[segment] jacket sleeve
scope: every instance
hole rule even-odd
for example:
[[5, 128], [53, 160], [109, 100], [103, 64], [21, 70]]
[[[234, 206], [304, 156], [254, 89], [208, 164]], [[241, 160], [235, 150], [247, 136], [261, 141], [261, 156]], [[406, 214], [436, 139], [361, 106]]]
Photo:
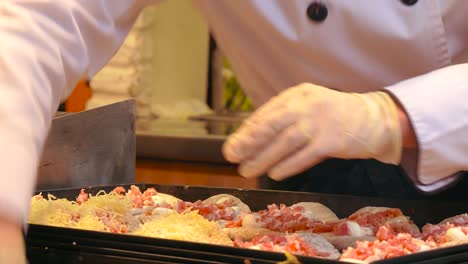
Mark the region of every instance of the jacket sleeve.
[[133, 0], [41, 0], [5, 0], [0, 3], [0, 155], [0, 185], [3, 189], [0, 193], [0, 214], [14, 221], [23, 222], [27, 219], [30, 201], [35, 185], [38, 164], [44, 143], [54, 114], [61, 100], [65, 98], [81, 78], [96, 73], [117, 50], [143, 7], [155, 1]]
[[433, 192], [457, 180], [462, 171], [468, 170], [468, 105], [467, 101], [468, 95], [468, 64], [459, 64], [439, 69], [421, 76], [406, 80], [386, 88], [403, 106], [409, 117], [416, 134], [419, 148], [416, 154], [404, 155], [402, 164], [419, 189], [425, 192]]

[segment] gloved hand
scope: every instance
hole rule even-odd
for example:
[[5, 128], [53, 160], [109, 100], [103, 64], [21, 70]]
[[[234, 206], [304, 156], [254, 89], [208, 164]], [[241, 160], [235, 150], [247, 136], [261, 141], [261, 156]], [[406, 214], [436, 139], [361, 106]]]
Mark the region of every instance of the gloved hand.
[[27, 263], [26, 259], [25, 250], [24, 240], [22, 230], [22, 226], [7, 219], [0, 216], [0, 232], [1, 236], [0, 243], [0, 263], [23, 264]]
[[386, 163], [399, 164], [401, 157], [402, 138], [397, 107], [389, 95], [383, 92], [374, 92], [362, 94], [340, 92], [316, 85], [305, 83], [286, 90], [266, 103], [250, 116], [235, 133], [229, 137], [223, 147], [224, 156], [231, 162], [240, 163], [239, 172], [245, 177], [256, 177], [266, 173], [275, 180], [281, 180], [310, 168], [324, 159], [333, 157], [346, 159], [363, 158], [373, 158]]

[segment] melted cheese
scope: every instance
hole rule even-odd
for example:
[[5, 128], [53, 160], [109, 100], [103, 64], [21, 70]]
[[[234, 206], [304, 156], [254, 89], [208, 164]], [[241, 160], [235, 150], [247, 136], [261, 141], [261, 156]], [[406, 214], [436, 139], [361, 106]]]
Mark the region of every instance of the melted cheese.
[[373, 231], [372, 228], [368, 227], [363, 227], [361, 226], [357, 223], [353, 221], [347, 221], [346, 223], [348, 231], [348, 235], [353, 236], [369, 236], [373, 235]]
[[[90, 196], [87, 201], [80, 205], [75, 202], [64, 199], [57, 199], [50, 194], [46, 200], [36, 196], [32, 198], [30, 212], [29, 223], [34, 224], [57, 226], [99, 231], [111, 231], [109, 227], [119, 228], [127, 223], [126, 216], [131, 209], [131, 201], [125, 196], [117, 195], [113, 193], [107, 194], [104, 192], [100, 192], [95, 196]], [[105, 217], [106, 224], [102, 221], [101, 217]]]
[[140, 226], [133, 234], [138, 235], [161, 238], [170, 239], [181, 240], [204, 243], [210, 243], [222, 245], [232, 245], [232, 242], [226, 233], [224, 233], [216, 222], [210, 222], [197, 213], [195, 212], [190, 212], [186, 214], [181, 214], [175, 213], [158, 217]]

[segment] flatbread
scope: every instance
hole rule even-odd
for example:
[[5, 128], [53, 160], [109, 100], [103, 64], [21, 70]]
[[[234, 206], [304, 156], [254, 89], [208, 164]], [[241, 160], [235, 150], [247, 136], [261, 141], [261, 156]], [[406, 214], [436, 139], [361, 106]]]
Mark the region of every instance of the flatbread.
[[324, 235], [325, 239], [329, 242], [337, 249], [341, 251], [341, 250], [346, 249], [349, 247], [356, 247], [356, 242], [359, 241], [373, 241], [377, 239], [375, 236], [330, 236]]
[[202, 202], [206, 204], [212, 203], [215, 204], [223, 204], [228, 201], [232, 203], [233, 206], [239, 207], [240, 211], [246, 213], [250, 213], [251, 211], [248, 205], [243, 202], [238, 198], [232, 195], [226, 194], [220, 194], [209, 197]]
[[335, 221], [339, 220], [339, 219], [334, 212], [324, 205], [320, 203], [314, 202], [301, 202], [293, 205], [290, 207], [299, 206], [300, 206], [304, 208], [304, 215], [311, 220], [317, 220], [323, 222]]
[[443, 225], [447, 223], [450, 223], [458, 225], [468, 226], [468, 214], [464, 213], [466, 214], [462, 214], [447, 218], [441, 221], [438, 225]]
[[243, 241], [249, 241], [253, 239], [255, 237], [261, 235], [266, 235], [272, 233], [274, 233], [270, 230], [265, 228], [247, 227], [236, 227], [232, 228], [222, 228], [223, 232], [227, 234], [233, 240], [237, 238], [242, 240]]
[[173, 208], [175, 208], [178, 202], [182, 201], [182, 200], [172, 195], [167, 194], [158, 192], [157, 194], [152, 196], [152, 199], [155, 204], [161, 204], [159, 205], [167, 204], [171, 206]]
[[348, 217], [351, 218], [352, 218], [359, 215], [366, 214], [374, 214], [385, 211], [393, 209], [394, 208], [385, 207], [367, 206], [356, 211]]
[[340, 221], [339, 225], [345, 225], [345, 226], [338, 228], [346, 233], [342, 234], [337, 234], [333, 232], [325, 233], [321, 233], [330, 243], [340, 250], [345, 249], [349, 247], [356, 247], [356, 241], [373, 241], [377, 238], [374, 235], [372, 228], [361, 226], [354, 221], [346, 220], [345, 219]]
[[274, 204], [268, 205], [267, 209], [247, 214], [242, 217], [242, 227], [259, 228], [266, 228], [278, 232], [287, 232], [291, 233], [303, 230], [309, 230], [315, 224], [319, 223], [324, 224], [328, 221], [338, 221], [338, 217], [328, 208], [320, 203], [310, 202], [302, 202], [288, 206], [281, 204], [280, 205]]
[[384, 225], [389, 226], [392, 231], [396, 233], [408, 233], [414, 236], [419, 236], [421, 232], [417, 226], [411, 221], [410, 217], [404, 215], [402, 211], [398, 208], [380, 207], [368, 206], [358, 210], [347, 218], [354, 221], [363, 226], [371, 226], [376, 233], [380, 227]]
[[340, 256], [340, 252], [324, 238], [317, 234], [305, 232], [300, 233], [295, 233], [291, 234], [283, 233], [272, 233], [264, 235], [255, 236], [251, 241], [244, 241], [234, 240], [234, 245], [238, 247], [245, 248], [278, 252], [288, 252], [294, 254], [301, 254], [301, 255], [337, 260]]
[[330, 254], [329, 256], [324, 258], [335, 260], [336, 260], [340, 258], [340, 252], [326, 239], [322, 236], [317, 234], [305, 232], [299, 232], [294, 234], [295, 235], [302, 238], [307, 242], [312, 245], [316, 247], [319, 252], [325, 252]]

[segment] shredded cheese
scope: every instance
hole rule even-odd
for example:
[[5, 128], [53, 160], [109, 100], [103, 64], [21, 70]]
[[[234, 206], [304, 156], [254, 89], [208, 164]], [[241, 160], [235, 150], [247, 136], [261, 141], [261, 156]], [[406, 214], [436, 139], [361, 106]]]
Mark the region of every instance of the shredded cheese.
[[72, 228], [119, 233], [125, 233], [153, 237], [225, 245], [233, 245], [232, 240], [221, 229], [218, 223], [209, 221], [195, 211], [184, 213], [178, 213], [173, 210], [165, 208], [159, 209], [166, 209], [164, 213], [155, 213], [142, 210], [139, 214], [135, 214], [135, 209], [141, 209], [136, 206], [142, 202], [142, 195], [135, 187], [126, 194], [121, 192], [109, 192], [100, 191], [95, 195], [86, 194], [83, 189], [76, 202], [65, 199], [59, 199], [49, 194], [45, 199], [42, 194], [32, 197], [29, 223], [34, 224]]
[[88, 200], [80, 205], [76, 202], [65, 199], [58, 199], [52, 195], [48, 195], [47, 199], [43, 198], [42, 195], [32, 197], [29, 222], [33, 224], [48, 225], [63, 227], [77, 228], [89, 230], [117, 232], [125, 233], [128, 229], [127, 225], [129, 221], [125, 218], [131, 207], [132, 203], [128, 197], [111, 193], [107, 194], [101, 190], [96, 196], [90, 196]]
[[154, 237], [205, 243], [210, 243], [222, 245], [231, 245], [233, 244], [230, 238], [221, 229], [219, 225], [215, 222], [208, 221], [196, 212], [195, 211], [182, 214], [176, 213], [160, 216], [140, 226], [141, 227], [132, 234]]

